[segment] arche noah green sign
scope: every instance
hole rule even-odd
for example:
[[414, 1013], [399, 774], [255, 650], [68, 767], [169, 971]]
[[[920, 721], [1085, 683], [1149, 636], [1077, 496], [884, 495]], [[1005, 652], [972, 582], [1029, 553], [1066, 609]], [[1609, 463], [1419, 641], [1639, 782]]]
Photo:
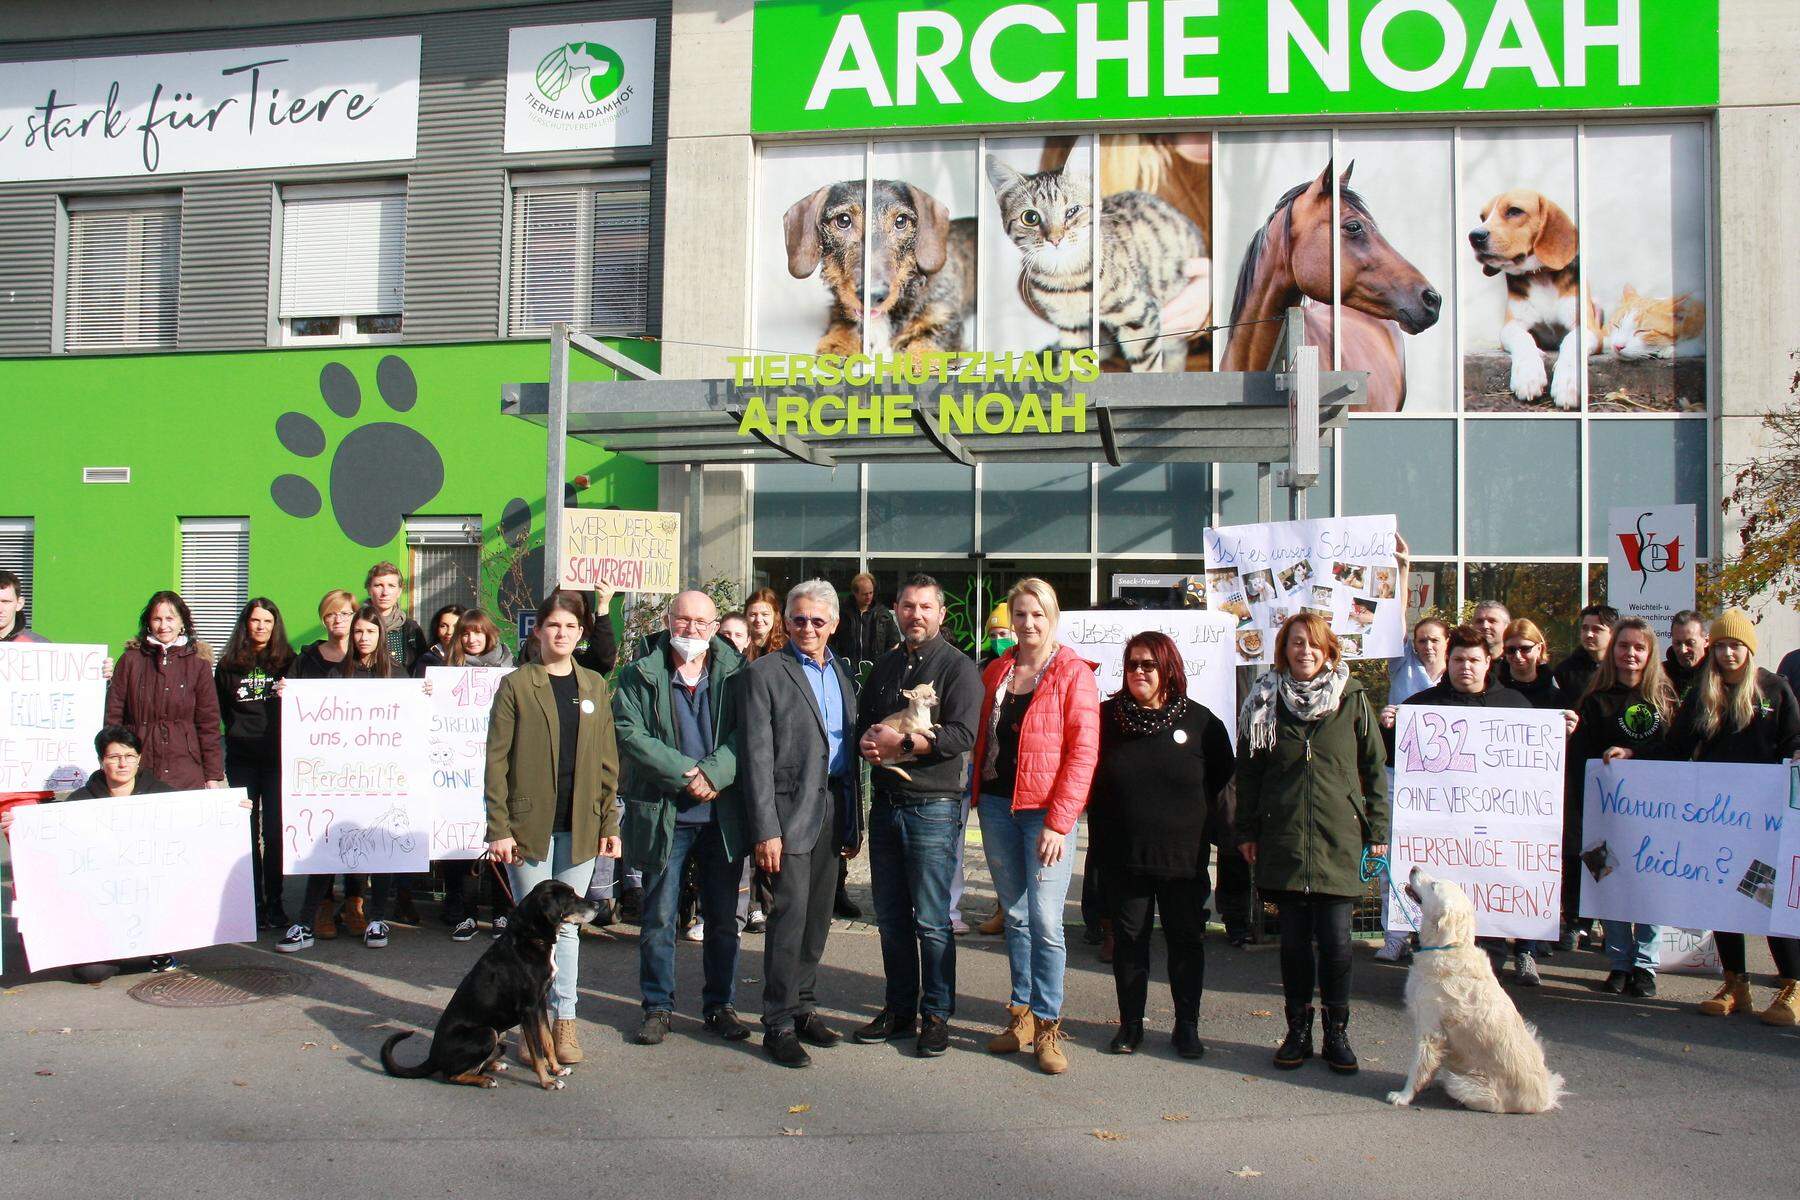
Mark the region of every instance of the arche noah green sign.
[[1357, 113], [1525, 111], [1710, 107], [1719, 95], [1719, 0], [1046, 0], [1040, 3], [968, 0], [928, 5], [917, 0], [769, 0], [756, 6], [752, 125], [760, 133], [866, 128]]

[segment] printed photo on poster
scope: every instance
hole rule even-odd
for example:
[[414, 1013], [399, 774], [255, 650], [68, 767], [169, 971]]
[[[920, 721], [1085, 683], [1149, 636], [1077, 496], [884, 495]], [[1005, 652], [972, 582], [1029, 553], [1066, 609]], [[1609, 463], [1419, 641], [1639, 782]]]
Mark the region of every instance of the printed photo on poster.
[[1589, 293], [1601, 312], [1602, 328], [1598, 356], [1589, 359], [1588, 408], [1600, 412], [1705, 411], [1707, 388], [1707, 166], [1703, 128], [1697, 124], [1662, 124], [1654, 126], [1590, 126], [1585, 130], [1584, 151], [1587, 190], [1584, 206], [1589, 233], [1581, 260]]
[[1236, 619], [1235, 640], [1240, 666], [1273, 661], [1276, 635], [1287, 618], [1300, 612], [1316, 613], [1329, 621], [1345, 658], [1390, 658], [1401, 654], [1405, 636], [1400, 602], [1379, 594], [1385, 579], [1391, 592], [1399, 570], [1395, 552], [1395, 518], [1383, 515], [1207, 528], [1204, 534], [1208, 607]]
[[1573, 411], [1580, 406], [1583, 361], [1599, 346], [1600, 318], [1590, 293], [1584, 304], [1580, 286], [1581, 233], [1576, 224], [1575, 131], [1567, 126], [1537, 129], [1466, 129], [1461, 134], [1460, 222], [1467, 252], [1459, 274], [1459, 310], [1464, 351], [1464, 408], [1470, 411]]

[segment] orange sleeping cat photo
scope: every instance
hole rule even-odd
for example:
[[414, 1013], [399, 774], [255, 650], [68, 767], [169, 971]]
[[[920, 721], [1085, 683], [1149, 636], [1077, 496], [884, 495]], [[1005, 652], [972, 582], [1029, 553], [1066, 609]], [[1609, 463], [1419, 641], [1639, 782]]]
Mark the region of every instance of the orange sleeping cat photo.
[[1601, 342], [1606, 353], [1621, 360], [1632, 361], [1696, 356], [1704, 353], [1706, 325], [1704, 302], [1688, 293], [1662, 298], [1642, 296], [1630, 285], [1626, 285], [1618, 303], [1608, 311]]

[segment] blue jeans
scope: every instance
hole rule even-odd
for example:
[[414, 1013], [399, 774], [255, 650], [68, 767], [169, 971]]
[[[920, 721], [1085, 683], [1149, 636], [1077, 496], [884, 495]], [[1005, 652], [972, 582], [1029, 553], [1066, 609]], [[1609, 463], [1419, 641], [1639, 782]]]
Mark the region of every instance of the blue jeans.
[[960, 798], [933, 797], [892, 804], [887, 793], [877, 793], [870, 811], [868, 837], [874, 908], [879, 929], [886, 986], [885, 1005], [893, 1013], [951, 1017], [954, 1011], [955, 951], [949, 916], [950, 894], [958, 863], [958, 847], [963, 829]]
[[1011, 975], [1010, 1005], [1027, 1006], [1038, 1020], [1060, 1019], [1066, 960], [1063, 923], [1065, 903], [1072, 876], [1076, 830], [1070, 830], [1062, 859], [1054, 866], [1044, 867], [1037, 859], [1037, 844], [1046, 810], [1012, 811], [1010, 798], [983, 794], [979, 802], [984, 847], [1001, 906], [1005, 913], [1005, 932]]
[[1619, 920], [1603, 920], [1604, 948], [1612, 970], [1623, 971], [1640, 968], [1654, 972], [1659, 963], [1660, 926]]
[[717, 824], [676, 824], [669, 857], [661, 872], [645, 872], [639, 951], [640, 987], [645, 1012], [671, 1012], [674, 1004], [676, 928], [684, 866], [690, 855], [696, 856], [701, 918], [704, 924], [703, 953], [703, 1013], [708, 1015], [733, 1003], [740, 934], [735, 918], [740, 866], [729, 858]]
[[[548, 861], [507, 864], [507, 871], [515, 905], [523, 899], [537, 884], [553, 877], [573, 888], [578, 896], [586, 894], [594, 869], [595, 859], [571, 865], [571, 833], [553, 833]], [[579, 961], [579, 931], [576, 925], [564, 922], [560, 927], [554, 952], [555, 976], [552, 982], [552, 998], [556, 1019], [573, 1020], [576, 1015]]]

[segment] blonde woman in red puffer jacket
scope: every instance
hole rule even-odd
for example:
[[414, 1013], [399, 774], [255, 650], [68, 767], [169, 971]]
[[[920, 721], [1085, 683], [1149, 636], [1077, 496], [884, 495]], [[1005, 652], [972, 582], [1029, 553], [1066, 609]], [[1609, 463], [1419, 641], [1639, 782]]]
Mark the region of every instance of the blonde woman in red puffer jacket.
[[1061, 1074], [1067, 1067], [1060, 1021], [1065, 963], [1063, 916], [1076, 846], [1076, 823], [1086, 805], [1098, 757], [1100, 711], [1095, 666], [1055, 640], [1060, 611], [1053, 588], [1041, 579], [1028, 578], [1015, 585], [1007, 599], [1019, 644], [989, 664], [983, 675], [984, 699], [973, 752], [972, 791], [980, 813], [984, 847], [1006, 921], [1005, 933], [1012, 978], [1007, 1027], [987, 1045], [993, 1053], [1010, 1053], [1030, 1046], [1045, 1074]]

